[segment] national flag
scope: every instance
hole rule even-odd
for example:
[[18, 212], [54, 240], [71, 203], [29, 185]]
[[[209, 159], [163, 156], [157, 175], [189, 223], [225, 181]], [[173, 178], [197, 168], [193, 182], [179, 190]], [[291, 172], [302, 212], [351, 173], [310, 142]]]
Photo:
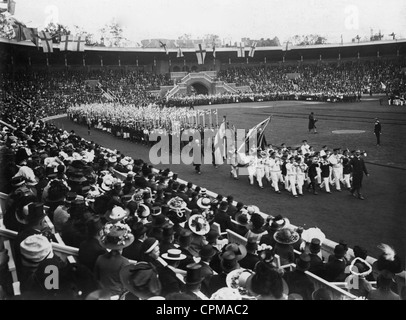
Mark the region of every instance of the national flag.
[[12, 15], [14, 15], [15, 14], [15, 10], [16, 2], [12, 0], [8, 0], [7, 7], [7, 11]]
[[73, 44], [72, 52], [73, 51], [84, 51], [85, 41], [85, 35], [80, 35], [82, 36], [75, 37]]
[[256, 51], [257, 42], [254, 42], [251, 46], [249, 53], [249, 57], [254, 57], [255, 49]]
[[51, 52], [53, 52], [53, 49], [52, 38], [49, 32], [42, 31], [38, 34], [41, 41], [44, 53]]
[[159, 41], [160, 45], [165, 51], [165, 52], [168, 56], [169, 53], [167, 49], [166, 43], [165, 45], [162, 41]]
[[198, 60], [198, 64], [204, 64], [205, 57], [206, 53], [206, 50], [203, 44], [197, 44], [195, 45], [197, 60]]
[[61, 36], [60, 47], [60, 51], [72, 51], [72, 44], [74, 40], [73, 37], [73, 35], [63, 35]]
[[237, 56], [240, 57], [245, 57], [245, 47], [243, 42], [240, 42], [239, 46], [237, 48]]
[[[245, 154], [245, 149], [243, 149], [247, 144], [252, 148], [261, 148], [263, 151], [267, 145], [264, 133], [266, 128], [270, 121], [271, 117], [268, 117], [268, 118], [259, 123], [249, 130], [245, 139], [243, 143], [238, 147], [237, 151], [240, 152], [244, 152]], [[251, 145], [250, 143], [251, 140]]]
[[177, 57], [177, 58], [184, 57], [182, 50], [180, 46], [178, 46]]
[[26, 35], [24, 31], [25, 27], [25, 25], [24, 25], [19, 22], [15, 21], [13, 27], [16, 41], [23, 41], [27, 40]]
[[37, 28], [24, 28], [24, 33], [26, 40], [30, 40], [31, 41], [38, 47], [39, 41], [37, 40], [39, 40]]
[[216, 51], [215, 44], [214, 42], [212, 46], [213, 52], [213, 58], [216, 58]]

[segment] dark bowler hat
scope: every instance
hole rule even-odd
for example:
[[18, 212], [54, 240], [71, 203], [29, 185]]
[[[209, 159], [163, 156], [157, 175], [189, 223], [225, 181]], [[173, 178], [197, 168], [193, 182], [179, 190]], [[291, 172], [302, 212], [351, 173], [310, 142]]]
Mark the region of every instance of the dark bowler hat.
[[310, 261], [311, 261], [310, 257], [307, 253], [303, 253], [297, 258], [296, 263], [296, 269], [298, 270], [307, 271], [310, 266]]

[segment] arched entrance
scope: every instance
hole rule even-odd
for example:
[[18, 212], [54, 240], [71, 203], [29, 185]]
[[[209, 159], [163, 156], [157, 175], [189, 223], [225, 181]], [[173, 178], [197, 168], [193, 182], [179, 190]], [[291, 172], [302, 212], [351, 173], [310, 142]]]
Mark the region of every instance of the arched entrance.
[[197, 82], [192, 84], [191, 84], [188, 89], [189, 92], [193, 94], [201, 94], [205, 95], [209, 94], [209, 89], [204, 85], [201, 83]]

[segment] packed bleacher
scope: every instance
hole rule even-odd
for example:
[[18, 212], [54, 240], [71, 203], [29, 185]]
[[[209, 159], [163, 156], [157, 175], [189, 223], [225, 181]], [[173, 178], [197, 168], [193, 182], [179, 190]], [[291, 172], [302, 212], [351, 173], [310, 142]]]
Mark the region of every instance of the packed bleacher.
[[[5, 126], [1, 129], [2, 223], [6, 229], [0, 229], [0, 282], [2, 299], [81, 299], [96, 300], [111, 299], [134, 300], [156, 299], [181, 300], [205, 299], [290, 300], [375, 299], [405, 299], [404, 274], [401, 257], [388, 245], [381, 244], [382, 253], [374, 262], [368, 261], [368, 254], [361, 244], [352, 249], [344, 242], [335, 245], [330, 253], [322, 249], [328, 240], [320, 230], [312, 230], [295, 227], [283, 213], [274, 216], [264, 213], [254, 204], [239, 202], [231, 196], [216, 195], [210, 191], [182, 180], [167, 169], [158, 171], [144, 159], [134, 159], [116, 150], [110, 150], [46, 122], [35, 120], [30, 111], [17, 108], [19, 113], [18, 125], [15, 129]], [[59, 287], [53, 287], [47, 279], [49, 267], [58, 269]], [[361, 284], [357, 289], [346, 286], [348, 276], [357, 278]]]

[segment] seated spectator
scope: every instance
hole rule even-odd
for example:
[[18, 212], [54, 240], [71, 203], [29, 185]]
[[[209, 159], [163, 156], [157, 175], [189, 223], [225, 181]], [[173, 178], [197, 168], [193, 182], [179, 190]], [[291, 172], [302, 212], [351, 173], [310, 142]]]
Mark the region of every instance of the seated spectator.
[[400, 300], [400, 296], [392, 291], [391, 287], [393, 280], [394, 274], [385, 268], [378, 276], [377, 279], [377, 289], [375, 290], [370, 291], [369, 295], [367, 297], [368, 300]]
[[101, 255], [107, 253], [106, 249], [100, 244], [100, 231], [102, 230], [103, 226], [101, 219], [97, 215], [89, 219], [86, 223], [86, 233], [88, 238], [82, 242], [79, 246], [78, 257], [78, 262], [87, 267], [91, 271], [93, 272], [97, 258]]
[[334, 254], [329, 256], [328, 261], [325, 265], [325, 268], [323, 274], [323, 278], [329, 281], [336, 282], [340, 282], [344, 281], [347, 276], [345, 273], [345, 269], [347, 265], [344, 258], [345, 252], [345, 248], [341, 245], [337, 244], [334, 249]]
[[281, 274], [270, 266], [264, 262], [260, 262], [255, 266], [254, 274], [247, 279], [246, 287], [251, 296], [255, 296], [257, 300], [287, 300], [289, 290], [287, 285]]
[[274, 251], [274, 253], [279, 255], [281, 265], [289, 264], [295, 262], [295, 256], [293, 246], [294, 242], [295, 243], [299, 240], [299, 236], [297, 232], [287, 228], [283, 228], [274, 233], [274, 240], [276, 241]]
[[305, 272], [309, 270], [311, 258], [307, 253], [302, 253], [296, 260], [296, 268], [292, 271], [286, 271], [283, 276], [289, 288], [289, 293], [296, 293], [301, 295], [304, 300], [312, 300], [312, 293], [315, 289], [313, 282]]
[[121, 222], [114, 223], [116, 224], [108, 223], [102, 229], [100, 242], [102, 246], [110, 251], [99, 256], [96, 261], [94, 269], [94, 274], [97, 280], [99, 280], [103, 288], [109, 290], [112, 297], [116, 295], [120, 296], [125, 293], [125, 288], [122, 283], [120, 277], [120, 273], [122, 269], [130, 264], [127, 258], [122, 257], [122, 250], [130, 245], [134, 241], [134, 237], [131, 233], [129, 226]]
[[250, 238], [247, 240], [246, 249], [247, 253], [246, 256], [239, 261], [240, 266], [247, 269], [254, 270], [256, 265], [261, 259], [257, 254], [258, 244], [255, 238]]
[[245, 236], [247, 239], [251, 237], [255, 238], [258, 242], [262, 236], [267, 233], [267, 232], [265, 228], [265, 221], [263, 217], [259, 214], [254, 212], [251, 216], [249, 229], [246, 235]]

